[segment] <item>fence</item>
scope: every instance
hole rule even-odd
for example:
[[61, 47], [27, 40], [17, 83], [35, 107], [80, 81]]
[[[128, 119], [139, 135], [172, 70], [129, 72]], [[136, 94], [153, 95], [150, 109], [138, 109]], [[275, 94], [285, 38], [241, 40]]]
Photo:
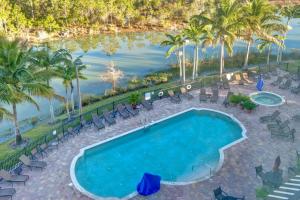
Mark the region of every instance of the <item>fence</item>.
[[[70, 119], [63, 120], [57, 124], [53, 126], [52, 130], [42, 136], [30, 141], [28, 145], [20, 150], [17, 151], [5, 159], [0, 162], [0, 169], [4, 169], [9, 170], [16, 168], [19, 164], [19, 157], [23, 154], [30, 156], [33, 149], [42, 144], [47, 144], [56, 140], [59, 135], [64, 135], [68, 128], [79, 129], [81, 128], [81, 121], [84, 119], [87, 123], [91, 123], [92, 115], [94, 113], [101, 117], [104, 111], [109, 110], [115, 112], [115, 106], [121, 103], [125, 103], [129, 101], [129, 96], [122, 98], [107, 103], [87, 112], [83, 113], [80, 115], [74, 116]], [[181, 85], [178, 81], [167, 84], [168, 86], [163, 85], [153, 88], [153, 87], [145, 89], [143, 93], [150, 92], [152, 97], [151, 97], [153, 101], [155, 101], [162, 98], [166, 98], [168, 96], [167, 93], [168, 90], [179, 91], [181, 87], [186, 87], [187, 85], [191, 85], [191, 89], [194, 90], [200, 89], [202, 87], [208, 86], [214, 84], [219, 80], [220, 76], [216, 75], [211, 76], [201, 77], [194, 81], [189, 82]], [[163, 91], [163, 95], [161, 96], [157, 95]], [[53, 134], [53, 131], [56, 131], [56, 134]]]

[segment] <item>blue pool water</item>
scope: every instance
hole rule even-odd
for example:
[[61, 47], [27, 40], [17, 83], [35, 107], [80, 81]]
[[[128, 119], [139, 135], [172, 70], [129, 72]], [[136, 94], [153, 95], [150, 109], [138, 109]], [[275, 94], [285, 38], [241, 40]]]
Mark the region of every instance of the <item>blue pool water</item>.
[[147, 172], [161, 176], [163, 181], [174, 182], [189, 182], [206, 177], [210, 175], [210, 170], [216, 170], [219, 165], [220, 156], [219, 149], [239, 139], [243, 138], [243, 129], [237, 121], [235, 121], [230, 117], [221, 113], [208, 110], [197, 110], [193, 109], [147, 127], [110, 141], [85, 150], [83, 155], [76, 161], [74, 169], [76, 182], [86, 191], [94, 195], [104, 197], [124, 197], [135, 191], [136, 187], [144, 172]]
[[250, 97], [253, 102], [260, 105], [267, 106], [278, 106], [283, 104], [284, 102], [284, 98], [276, 94], [268, 92], [258, 92], [256, 93], [250, 94]]

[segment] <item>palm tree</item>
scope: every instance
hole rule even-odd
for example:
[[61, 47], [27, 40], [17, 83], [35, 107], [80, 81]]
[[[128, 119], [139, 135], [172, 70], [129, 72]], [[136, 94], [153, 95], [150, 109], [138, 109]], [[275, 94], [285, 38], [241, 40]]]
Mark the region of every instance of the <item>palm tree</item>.
[[184, 39], [183, 41], [182, 35], [178, 34], [176, 35], [166, 34], [167, 39], [160, 44], [163, 46], [169, 46], [169, 48], [166, 53], [166, 57], [168, 57], [172, 54], [174, 53], [176, 57], [178, 65], [179, 65], [180, 73], [180, 78], [182, 81], [183, 72], [182, 65], [182, 61], [180, 53], [180, 48], [182, 48], [184, 44]]
[[280, 16], [276, 15], [275, 7], [268, 2], [270, 1], [264, 0], [250, 0], [244, 5], [243, 10], [244, 15], [243, 17], [244, 27], [241, 32], [240, 36], [247, 42], [247, 52], [245, 58], [244, 67], [246, 68], [248, 65], [250, 50], [254, 34], [259, 37], [267, 39], [269, 41], [273, 40], [274, 44], [280, 42], [269, 34], [269, 29], [278, 29], [278, 31], [282, 30], [282, 26]]
[[[86, 68], [86, 66], [84, 65], [78, 65], [78, 61], [77, 59], [73, 60], [72, 57], [68, 57], [70, 58], [64, 62], [64, 65], [61, 65], [57, 66], [57, 69], [60, 75], [59, 78], [63, 80], [63, 84], [65, 88], [65, 104], [68, 117], [70, 120], [70, 112], [69, 108], [70, 108], [69, 98], [71, 95], [71, 103], [72, 111], [75, 112], [74, 93], [74, 87], [73, 80], [83, 79], [86, 79], [81, 72], [82, 70]], [[79, 84], [76, 86], [79, 87]], [[77, 77], [77, 73], [78, 71], [78, 75]], [[77, 58], [80, 59], [80, 58], [81, 57]], [[70, 91], [70, 95], [69, 93]]]
[[[50, 86], [51, 79], [55, 77], [58, 77], [59, 75], [57, 72], [57, 65], [62, 64], [66, 60], [69, 55], [69, 54], [66, 49], [61, 49], [54, 52], [50, 52], [52, 51], [47, 47], [46, 47], [34, 52], [31, 62], [35, 65], [43, 68], [45, 73], [44, 76], [45, 76], [45, 80], [47, 85]], [[55, 118], [53, 102], [53, 98], [49, 99], [48, 98], [50, 113], [51, 123], [55, 123]], [[55, 98], [60, 100], [64, 100], [63, 97], [59, 96], [60, 95], [55, 94]]]
[[204, 47], [208, 45], [212, 44], [213, 38], [209, 31], [208, 30], [207, 26], [201, 26], [196, 23], [192, 20], [190, 23], [188, 28], [184, 29], [183, 34], [184, 36], [185, 34], [186, 38], [194, 44], [194, 53], [193, 68], [192, 79], [194, 80], [198, 75], [199, 55], [199, 46], [201, 45]]
[[[276, 43], [272, 40], [270, 40], [263, 38], [259, 38], [257, 41], [259, 42], [257, 47], [260, 52], [261, 52], [267, 49], [267, 66], [271, 67], [270, 66], [270, 58], [272, 47], [273, 43], [274, 44], [278, 45], [278, 43]], [[274, 38], [277, 38], [278, 41], [284, 39], [281, 36], [277, 35], [273, 35]], [[282, 43], [279, 43], [279, 45], [282, 45]]]
[[[286, 6], [285, 6], [281, 8], [281, 15], [287, 19], [286, 24], [287, 27], [289, 28], [291, 20], [296, 18], [300, 18], [300, 5], [295, 5], [291, 4]], [[278, 55], [278, 62], [281, 62], [282, 60], [282, 47], [279, 47], [278, 50], [279, 50]], [[289, 29], [288, 29], [284, 32], [284, 36], [282, 41], [283, 45], [281, 46], [284, 46], [285, 40], [286, 37]]]
[[[72, 55], [67, 61], [68, 68], [69, 67], [73, 69], [75, 68], [76, 84], [77, 88], [78, 102], [78, 106], [80, 114], [82, 113], [82, 104], [80, 88], [80, 84], [79, 79], [86, 79], [81, 72], [82, 70], [86, 69], [86, 65], [83, 64], [82, 59], [81, 61], [82, 56], [80, 56], [76, 57], [73, 61]], [[71, 93], [73, 109], [74, 111], [74, 101], [73, 92], [71, 89]]]
[[0, 38], [0, 102], [11, 105], [13, 114], [12, 119], [15, 127], [16, 143], [18, 146], [22, 142], [17, 115], [17, 104], [27, 102], [33, 104], [39, 111], [39, 106], [33, 98], [33, 96], [39, 96], [48, 98], [52, 97], [54, 93], [51, 87], [45, 84], [42, 80], [45, 77], [41, 77], [41, 73], [42, 69], [35, 66], [30, 65], [30, 58], [32, 53], [31, 49], [27, 50], [26, 44], [22, 43], [18, 40], [10, 41], [5, 38]]
[[213, 10], [208, 13], [205, 11], [199, 15], [192, 17], [200, 24], [204, 25], [209, 26], [214, 36], [214, 43], [220, 43], [220, 78], [222, 79], [224, 68], [224, 64], [225, 48], [228, 54], [232, 56], [233, 50], [233, 45], [238, 35], [237, 34], [238, 30], [242, 27], [243, 24], [240, 17], [242, 5], [240, 0], [216, 0], [214, 2], [215, 6], [215, 10]]

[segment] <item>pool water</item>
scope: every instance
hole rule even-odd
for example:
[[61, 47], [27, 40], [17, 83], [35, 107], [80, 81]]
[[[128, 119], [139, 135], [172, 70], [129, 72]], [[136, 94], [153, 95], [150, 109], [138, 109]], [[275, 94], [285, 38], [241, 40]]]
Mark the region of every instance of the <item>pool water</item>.
[[250, 97], [253, 102], [259, 104], [259, 105], [270, 106], [278, 106], [283, 104], [284, 102], [284, 98], [276, 94], [268, 92], [258, 92], [256, 93], [250, 94]]
[[[124, 197], [129, 195], [135, 191], [138, 183], [142, 177], [144, 172], [160, 175], [163, 181], [172, 182], [192, 182], [209, 176], [211, 171], [217, 170], [221, 156], [218, 150], [238, 140], [244, 138], [244, 129], [238, 121], [222, 113], [209, 110], [199, 110], [193, 109], [141, 129], [126, 135], [92, 147], [85, 150], [82, 156], [73, 159], [75, 180], [72, 179], [80, 190], [96, 196], [107, 197]], [[72, 166], [71, 168], [71, 178], [72, 176]]]

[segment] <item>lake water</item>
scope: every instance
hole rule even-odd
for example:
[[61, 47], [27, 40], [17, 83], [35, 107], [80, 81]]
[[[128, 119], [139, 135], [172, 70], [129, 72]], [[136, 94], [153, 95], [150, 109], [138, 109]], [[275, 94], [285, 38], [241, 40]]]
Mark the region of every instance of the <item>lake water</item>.
[[[66, 48], [70, 49], [74, 57], [81, 55], [83, 55], [82, 59], [87, 68], [83, 73], [87, 78], [87, 80], [80, 80], [82, 94], [102, 94], [106, 89], [110, 89], [112, 87], [110, 83], [105, 82], [100, 79], [100, 74], [106, 71], [106, 65], [112, 61], [124, 72], [124, 76], [120, 82], [121, 85], [125, 84], [130, 79], [136, 76], [140, 77], [153, 72], [163, 70], [169, 68], [171, 64], [176, 62], [175, 58], [170, 56], [169, 60], [165, 58], [165, 54], [167, 47], [161, 47], [160, 44], [164, 37], [164, 33], [158, 33], [149, 32], [145, 33], [141, 33], [105, 34], [97, 36], [83, 37], [76, 39], [63, 40], [51, 42], [48, 45], [53, 49]], [[26, 104], [17, 105], [19, 116], [19, 120], [21, 120], [39, 115], [44, 115], [49, 113], [49, 102], [43, 99], [39, 98], [37, 100], [40, 106], [40, 111], [37, 111], [32, 105]], [[286, 42], [287, 49], [295, 49], [299, 48], [300, 42], [300, 26], [299, 24], [300, 20], [294, 20], [292, 23], [293, 29], [289, 33]], [[64, 96], [66, 94], [61, 80], [53, 80], [51, 83], [57, 93]], [[6, 129], [11, 126], [11, 122], [3, 121], [5, 122], [0, 123], [0, 131]], [[245, 44], [242, 42], [237, 42], [234, 49], [239, 51], [245, 49]], [[213, 49], [208, 49], [205, 54], [216, 56], [218, 53], [218, 48]], [[191, 55], [192, 47], [188, 47], [187, 53]]]

